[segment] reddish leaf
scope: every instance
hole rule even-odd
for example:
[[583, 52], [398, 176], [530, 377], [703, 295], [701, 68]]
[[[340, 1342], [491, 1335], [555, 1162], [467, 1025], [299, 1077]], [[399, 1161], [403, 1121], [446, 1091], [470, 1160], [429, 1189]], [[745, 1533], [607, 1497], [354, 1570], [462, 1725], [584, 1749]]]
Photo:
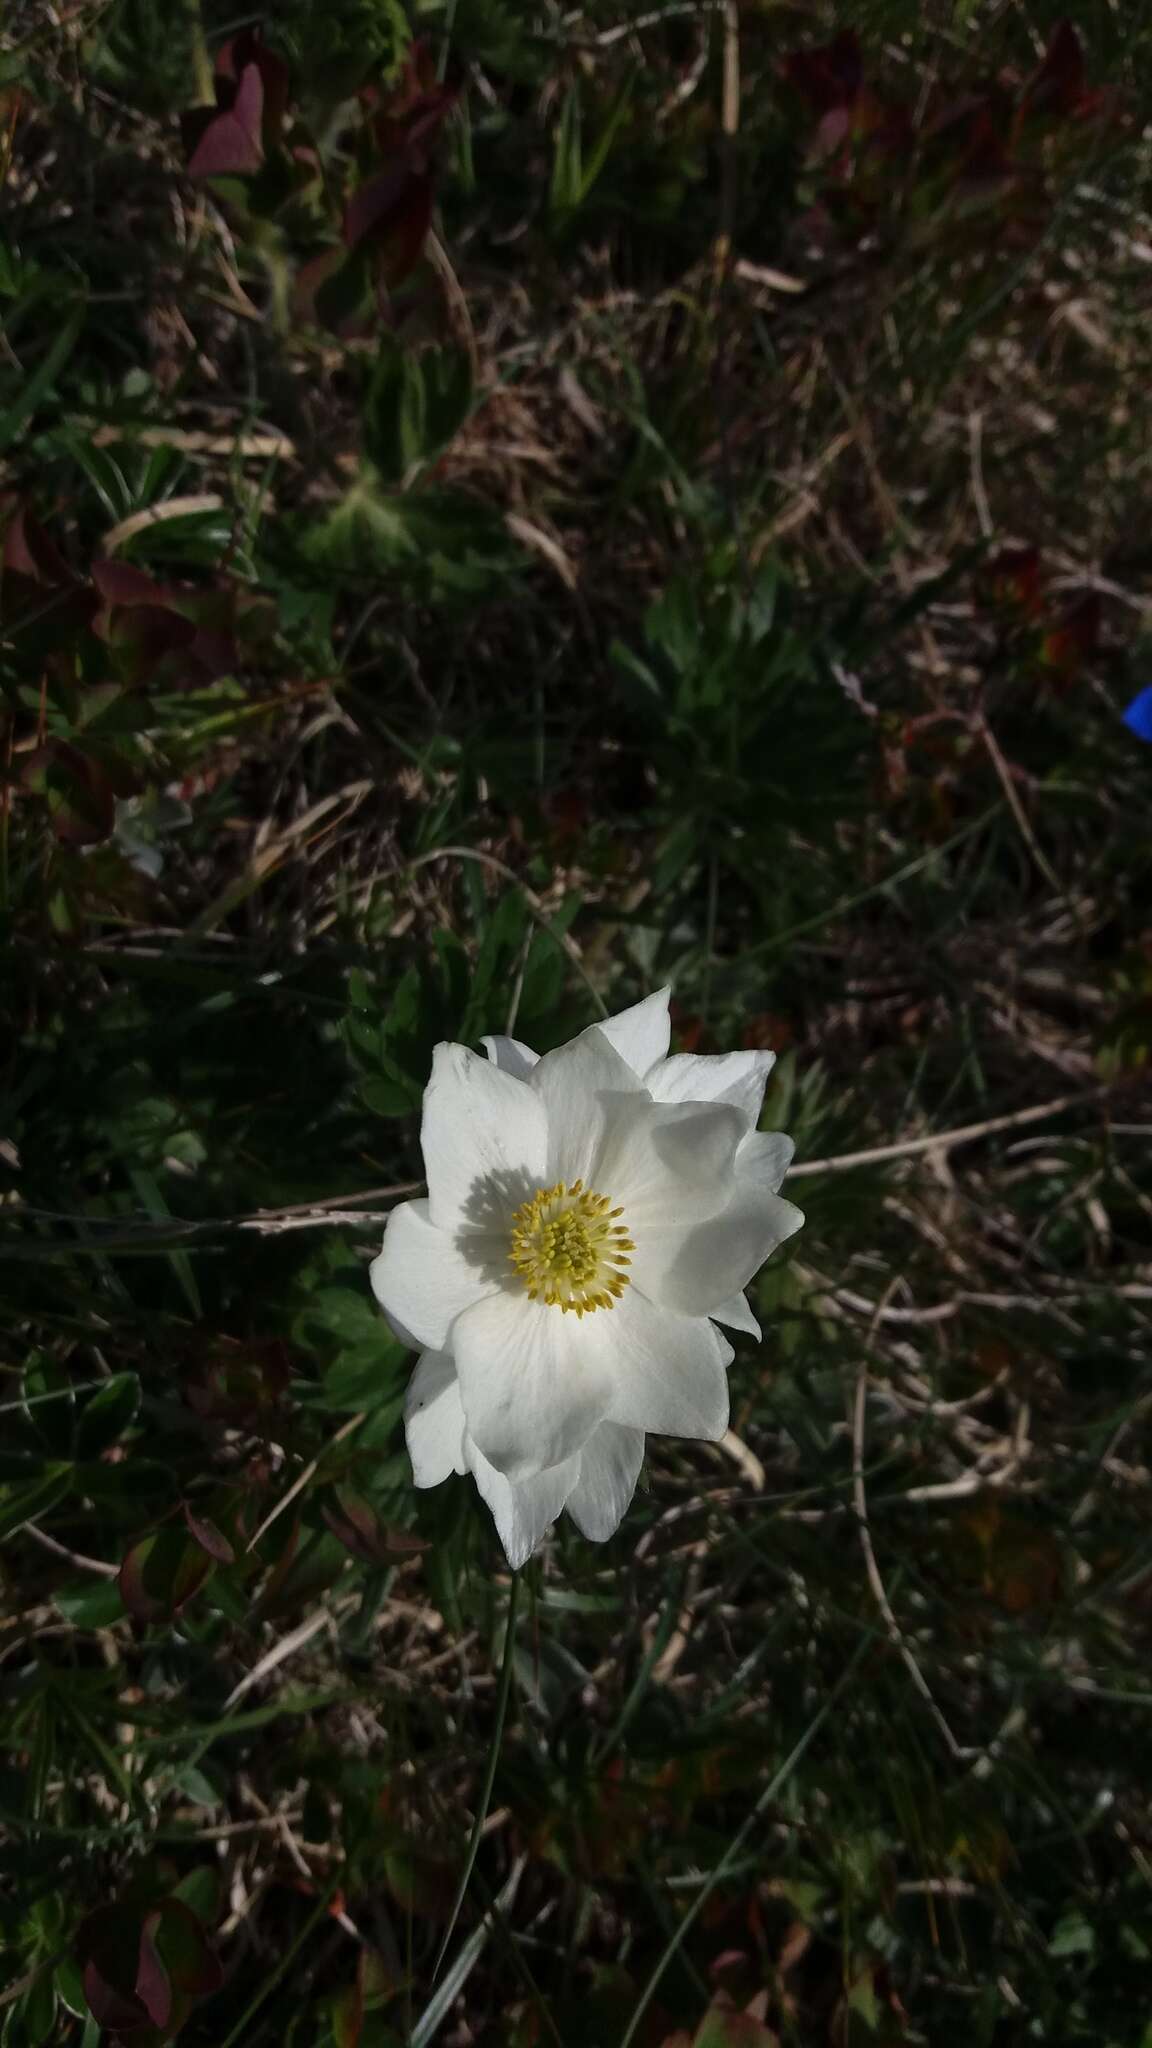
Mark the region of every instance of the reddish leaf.
[[984, 565], [979, 580], [987, 601], [999, 608], [1015, 611], [1025, 618], [1035, 618], [1043, 608], [1043, 571], [1039, 551], [1034, 547], [1002, 549]]
[[169, 1521], [142, 1538], [129, 1549], [116, 1580], [125, 1605], [134, 1617], [144, 1622], [173, 1618], [204, 1583], [214, 1566], [211, 1557], [180, 1527]]
[[751, 1049], [775, 1049], [779, 1054], [795, 1043], [795, 1031], [790, 1019], [778, 1012], [765, 1011], [751, 1014], [746, 1020], [741, 1035], [742, 1046]]
[[350, 195], [342, 220], [342, 237], [349, 250], [369, 250], [387, 284], [396, 284], [409, 274], [418, 259], [431, 223], [433, 188], [430, 166], [433, 147], [456, 97], [456, 89], [437, 80], [431, 52], [419, 43], [411, 49], [401, 80], [383, 102], [378, 93], [364, 95], [378, 106], [370, 127], [381, 162]]
[[372, 2012], [394, 1995], [397, 1985], [381, 1955], [375, 1950], [362, 1948], [358, 1958], [355, 1982], [338, 1994], [332, 2015], [333, 2031], [336, 2048], [359, 2048], [365, 2015]]
[[336, 246], [325, 250], [302, 265], [296, 273], [293, 289], [293, 305], [297, 318], [321, 325], [345, 340], [367, 332], [374, 301], [371, 268], [366, 251], [352, 251]]
[[95, 2020], [128, 2042], [141, 2035], [150, 2042], [171, 2040], [184, 2024], [193, 2000], [219, 1988], [223, 1974], [200, 1919], [181, 1898], [170, 1896], [156, 1901], [132, 1896], [90, 1914], [78, 1931], [76, 1945], [85, 1997]]
[[953, 151], [953, 175], [956, 180], [986, 184], [1006, 181], [1012, 174], [1012, 159], [992, 105], [986, 101], [973, 107], [958, 130], [950, 139]]
[[67, 585], [73, 580], [67, 565], [43, 528], [14, 493], [5, 493], [0, 496], [0, 523], [3, 527], [3, 539], [0, 548], [0, 566], [32, 581], [54, 586]]
[[92, 579], [108, 607], [152, 605], [161, 597], [160, 588], [152, 577], [134, 565], [103, 557], [92, 564]]
[[155, 2024], [164, 2027], [171, 2012], [171, 1988], [151, 1942], [146, 1955], [140, 1904], [127, 1900], [95, 1910], [82, 1924], [75, 1938], [85, 1997], [94, 2018], [103, 2026], [130, 2038], [132, 2034]]
[[145, 572], [121, 562], [97, 561], [91, 575], [103, 602], [92, 629], [112, 652], [123, 681], [131, 686], [202, 687], [233, 671], [240, 659], [236, 630], [243, 600], [240, 593], [228, 582], [202, 590], [179, 584], [160, 584]]
[[346, 1987], [337, 1995], [332, 2012], [332, 2031], [336, 2048], [358, 2048], [361, 2038], [364, 2017], [362, 1992], [358, 1981]]
[[189, 656], [196, 638], [196, 628], [190, 621], [161, 605], [139, 605], [128, 608], [117, 608], [96, 623], [97, 633], [118, 655], [127, 680], [141, 683], [149, 679], [160, 664], [170, 657]]
[[383, 1523], [371, 1503], [349, 1489], [335, 1489], [336, 1507], [322, 1507], [323, 1518], [338, 1540], [361, 1562], [378, 1566], [392, 1562], [398, 1556], [421, 1554], [429, 1547], [426, 1541], [405, 1530]]
[[180, 119], [190, 173], [195, 176], [247, 175], [257, 173], [280, 138], [288, 101], [289, 73], [283, 60], [263, 44], [256, 29], [248, 29], [224, 44], [217, 56], [214, 80], [216, 107], [190, 109]]
[[278, 1339], [256, 1339], [243, 1342], [220, 1337], [216, 1351], [203, 1371], [203, 1381], [187, 1386], [186, 1399], [195, 1413], [212, 1421], [229, 1422], [248, 1431], [257, 1428], [278, 1410], [291, 1379], [291, 1362], [286, 1346]]
[[408, 276], [418, 260], [432, 220], [433, 187], [430, 175], [402, 161], [369, 179], [353, 193], [344, 211], [342, 231], [344, 241], [351, 250], [367, 247], [377, 254], [387, 282], [394, 285]]
[[709, 1981], [716, 1991], [722, 1991], [735, 2000], [748, 1997], [755, 1979], [752, 1959], [746, 1950], [730, 1949], [721, 1953], [709, 1964], [708, 1973]]
[[159, 1912], [147, 1915], [140, 1932], [135, 1992], [149, 2020], [158, 2028], [166, 2028], [173, 2015], [173, 1988], [156, 1944], [155, 1935], [160, 1919]]
[[784, 74], [816, 114], [824, 114], [835, 108], [849, 107], [857, 100], [863, 81], [863, 64], [859, 39], [853, 30], [847, 28], [827, 44], [808, 51], [796, 52], [784, 59]]
[[223, 1979], [223, 1970], [199, 1917], [185, 1901], [170, 1895], [163, 1900], [145, 1924], [154, 1934], [157, 1953], [172, 1984], [186, 1999], [206, 1996], [219, 1989]]
[[1066, 609], [1059, 622], [1043, 638], [1040, 657], [1047, 667], [1055, 671], [1060, 683], [1072, 682], [1098, 648], [1101, 606], [1099, 595], [1089, 591]]
[[412, 163], [426, 164], [429, 152], [458, 96], [455, 87], [437, 78], [435, 57], [429, 43], [418, 40], [410, 46], [404, 67], [397, 81], [379, 107], [372, 124], [377, 146], [383, 156], [402, 152]]
[[776, 1968], [781, 1978], [796, 1966], [807, 1952], [812, 1942], [812, 1930], [804, 1921], [797, 1919], [791, 1923], [784, 1935], [776, 1961]]
[[265, 89], [259, 68], [252, 63], [245, 68], [233, 90], [218, 83], [217, 98], [222, 104], [203, 121], [200, 109], [185, 117], [184, 128], [185, 142], [190, 148], [188, 171], [194, 177], [255, 174], [264, 163], [263, 132]]
[[146, 2016], [135, 1993], [139, 1954], [139, 1918], [128, 1904], [99, 1908], [83, 1921], [76, 1936], [77, 1958], [81, 1965], [84, 1994], [91, 2013], [100, 2025], [120, 2032], [142, 2024]]
[[583, 843], [587, 832], [590, 810], [587, 798], [576, 788], [563, 788], [542, 799], [542, 808], [548, 821], [557, 850], [566, 851]]
[[287, 108], [290, 82], [288, 66], [282, 58], [263, 43], [258, 27], [252, 26], [242, 31], [223, 45], [216, 58], [217, 87], [221, 78], [239, 83], [248, 68], [254, 67], [259, 74], [264, 91], [263, 140], [266, 150], [279, 139]]
[[72, 681], [75, 669], [70, 643], [87, 628], [97, 607], [97, 597], [72, 572], [44, 530], [14, 492], [0, 493], [0, 613], [8, 639], [19, 638], [22, 663], [33, 673], [38, 664], [65, 666]]
[[61, 843], [76, 846], [96, 844], [110, 837], [115, 821], [116, 790], [106, 769], [90, 755], [65, 741], [52, 737], [23, 757], [20, 779], [23, 787], [46, 800], [53, 832]]
[[182, 1510], [185, 1523], [196, 1543], [217, 1563], [230, 1564], [235, 1561], [235, 1553], [230, 1542], [208, 1518], [194, 1514], [187, 1503], [182, 1503]]
[[1101, 95], [1088, 89], [1085, 56], [1079, 36], [1071, 21], [1065, 18], [1055, 26], [1040, 66], [1026, 85], [1021, 96], [1021, 109], [1027, 112], [1037, 111], [1058, 116], [1080, 116], [1100, 105]]

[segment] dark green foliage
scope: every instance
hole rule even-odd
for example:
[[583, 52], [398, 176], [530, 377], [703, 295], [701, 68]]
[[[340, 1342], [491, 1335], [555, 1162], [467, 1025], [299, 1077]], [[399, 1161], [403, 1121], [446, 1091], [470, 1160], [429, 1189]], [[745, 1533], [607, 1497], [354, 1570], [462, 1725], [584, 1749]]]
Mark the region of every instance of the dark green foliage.
[[390, 79], [398, 70], [410, 41], [411, 30], [402, 0], [287, 0], [268, 21], [269, 30], [309, 81], [309, 88], [321, 101], [350, 95], [360, 87]]

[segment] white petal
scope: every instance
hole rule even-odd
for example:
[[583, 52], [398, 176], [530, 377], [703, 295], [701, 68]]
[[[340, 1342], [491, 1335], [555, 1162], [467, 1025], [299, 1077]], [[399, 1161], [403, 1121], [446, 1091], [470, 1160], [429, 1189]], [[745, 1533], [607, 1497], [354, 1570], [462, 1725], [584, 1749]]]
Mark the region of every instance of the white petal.
[[637, 1076], [644, 1077], [653, 1065], [667, 1056], [670, 1039], [669, 999], [670, 987], [664, 987], [638, 1003], [593, 1027], [603, 1035], [622, 1056]]
[[802, 1226], [803, 1214], [784, 1198], [764, 1192], [754, 1184], [736, 1180], [731, 1201], [721, 1213], [686, 1228], [656, 1227], [636, 1230], [630, 1275], [634, 1285], [656, 1304], [690, 1318], [708, 1315], [745, 1287], [776, 1246]]
[[510, 1566], [517, 1570], [528, 1561], [565, 1505], [580, 1473], [580, 1460], [576, 1457], [520, 1482], [513, 1482], [491, 1465], [470, 1438], [465, 1437], [465, 1456], [482, 1497], [491, 1511]]
[[547, 1161], [547, 1126], [542, 1104], [529, 1087], [463, 1046], [447, 1043], [436, 1046], [431, 1079], [425, 1092], [422, 1143], [429, 1191], [429, 1216], [437, 1227], [452, 1232], [505, 1228], [510, 1214], [542, 1183]]
[[767, 1192], [776, 1193], [785, 1178], [795, 1150], [794, 1141], [784, 1132], [764, 1132], [752, 1131], [743, 1140], [737, 1154], [737, 1170], [739, 1175], [753, 1180]]
[[606, 1421], [591, 1435], [580, 1456], [578, 1481], [567, 1499], [567, 1509], [584, 1535], [594, 1542], [607, 1541], [617, 1530], [632, 1499], [644, 1457], [644, 1432]]
[[630, 1286], [611, 1310], [599, 1310], [584, 1320], [582, 1335], [590, 1338], [609, 1376], [610, 1398], [607, 1419], [649, 1432], [719, 1441], [727, 1428], [729, 1408], [725, 1368], [733, 1355], [731, 1346], [707, 1319], [683, 1317], [656, 1307]]
[[667, 1102], [702, 1101], [727, 1103], [739, 1109], [753, 1129], [759, 1116], [768, 1077], [777, 1057], [771, 1051], [749, 1050], [715, 1056], [675, 1055], [665, 1061], [645, 1078], [654, 1099]]
[[654, 1226], [686, 1226], [715, 1214], [726, 1206], [734, 1189], [736, 1148], [745, 1132], [743, 1117], [732, 1106], [689, 1103], [652, 1104], [643, 1096], [620, 1106], [593, 1170], [593, 1185], [624, 1209], [624, 1219], [633, 1237]]
[[647, 1104], [647, 1097], [635, 1073], [595, 1026], [564, 1046], [543, 1056], [532, 1070], [528, 1086], [547, 1114], [548, 1128], [547, 1170], [549, 1183], [581, 1179], [590, 1185], [592, 1168], [605, 1140], [632, 1097]]
[[524, 1043], [506, 1035], [485, 1035], [481, 1040], [489, 1060], [501, 1070], [525, 1081], [540, 1056]]
[[474, 1233], [456, 1239], [430, 1222], [428, 1201], [420, 1200], [400, 1204], [387, 1219], [382, 1250], [370, 1267], [372, 1288], [397, 1337], [413, 1347], [444, 1348], [454, 1317], [482, 1295], [493, 1290], [495, 1272], [508, 1265], [506, 1236]]
[[453, 1358], [441, 1352], [427, 1351], [421, 1356], [408, 1389], [405, 1407], [406, 1438], [416, 1486], [424, 1489], [442, 1483], [452, 1472], [463, 1473], [465, 1469], [463, 1449], [464, 1416]]
[[591, 1325], [607, 1316], [602, 1310], [582, 1318], [530, 1299], [523, 1290], [491, 1295], [469, 1307], [453, 1326], [452, 1339], [469, 1433], [490, 1463], [517, 1483], [574, 1456], [607, 1413], [611, 1388], [608, 1366], [586, 1340]]
[[738, 1331], [748, 1334], [759, 1340], [762, 1336], [761, 1326], [750, 1308], [745, 1295], [741, 1292], [710, 1310], [709, 1314], [712, 1319]]

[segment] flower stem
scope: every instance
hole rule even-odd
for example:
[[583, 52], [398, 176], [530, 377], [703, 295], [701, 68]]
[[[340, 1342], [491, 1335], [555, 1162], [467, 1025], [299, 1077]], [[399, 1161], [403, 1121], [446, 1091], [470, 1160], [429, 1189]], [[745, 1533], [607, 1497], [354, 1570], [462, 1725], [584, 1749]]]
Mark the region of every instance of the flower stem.
[[514, 1657], [516, 1614], [520, 1582], [520, 1571], [513, 1571], [511, 1579], [495, 1721], [482, 1790], [478, 1803], [464, 1864], [450, 1914], [433, 1969], [433, 1983], [439, 1975], [467, 1893], [490, 1803], [501, 1748], [510, 1692]]

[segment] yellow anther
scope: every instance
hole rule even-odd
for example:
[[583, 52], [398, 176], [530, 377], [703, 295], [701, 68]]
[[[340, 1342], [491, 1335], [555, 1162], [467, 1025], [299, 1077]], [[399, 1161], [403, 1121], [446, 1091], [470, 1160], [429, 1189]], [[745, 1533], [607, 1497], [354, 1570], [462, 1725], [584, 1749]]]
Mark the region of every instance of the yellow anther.
[[509, 1248], [509, 1260], [531, 1298], [582, 1316], [598, 1308], [612, 1308], [628, 1281], [629, 1254], [636, 1248], [625, 1227], [613, 1220], [623, 1215], [621, 1208], [610, 1209], [609, 1198], [586, 1188], [581, 1179], [538, 1190], [514, 1212]]

